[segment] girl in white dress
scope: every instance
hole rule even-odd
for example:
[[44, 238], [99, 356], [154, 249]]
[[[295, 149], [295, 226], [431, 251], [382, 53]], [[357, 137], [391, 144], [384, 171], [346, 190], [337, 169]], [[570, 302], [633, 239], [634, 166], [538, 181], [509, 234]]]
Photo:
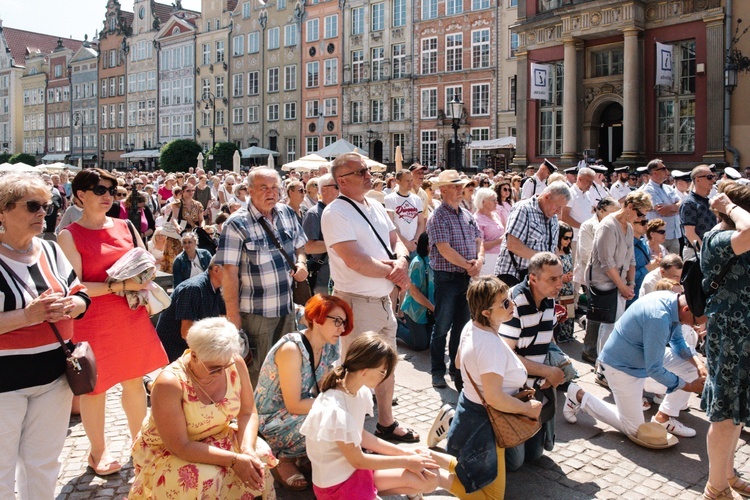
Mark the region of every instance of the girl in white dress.
[[[411, 498], [418, 498], [422, 493], [434, 491], [438, 486], [448, 489], [454, 477], [446, 471], [453, 457], [423, 449], [404, 449], [378, 438], [363, 428], [366, 414], [373, 415], [373, 405], [371, 391], [393, 372], [398, 359], [394, 349], [380, 337], [373, 333], [363, 333], [351, 344], [342, 365], [328, 373], [321, 383], [321, 391], [301, 428], [301, 432], [306, 438], [307, 453], [312, 465], [314, 492], [318, 500], [350, 499], [373, 500], [379, 495], [406, 494]], [[364, 454], [361, 448], [365, 448], [377, 454]]]

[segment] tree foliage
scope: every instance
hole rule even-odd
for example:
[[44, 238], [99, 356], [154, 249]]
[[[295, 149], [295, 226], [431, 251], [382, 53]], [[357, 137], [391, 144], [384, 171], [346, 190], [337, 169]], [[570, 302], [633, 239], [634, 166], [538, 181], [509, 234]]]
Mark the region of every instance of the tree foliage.
[[14, 164], [19, 163], [23, 163], [32, 166], [36, 166], [37, 164], [36, 157], [33, 155], [25, 153], [19, 153], [10, 157], [8, 163]]
[[236, 144], [228, 142], [221, 142], [216, 144], [210, 153], [214, 155], [214, 163], [215, 167], [214, 170], [232, 170], [234, 153], [239, 149]]
[[198, 154], [202, 152], [201, 146], [193, 140], [183, 139], [178, 139], [170, 142], [162, 148], [160, 156], [160, 167], [167, 172], [186, 172], [191, 167], [196, 167]]
[[9, 153], [0, 153], [0, 164], [7, 163], [11, 157], [12, 155]]

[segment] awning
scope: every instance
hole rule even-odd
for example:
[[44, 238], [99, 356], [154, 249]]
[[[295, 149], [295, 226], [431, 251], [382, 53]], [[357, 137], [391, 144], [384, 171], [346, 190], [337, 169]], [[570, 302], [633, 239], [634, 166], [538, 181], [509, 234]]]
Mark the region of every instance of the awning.
[[490, 140], [477, 140], [473, 141], [469, 144], [467, 144], [466, 149], [475, 150], [507, 149], [515, 149], [516, 145], [516, 138], [511, 136], [507, 137]]
[[[83, 157], [84, 160], [92, 160], [94, 159], [96, 155], [94, 154], [84, 154]], [[68, 157], [70, 161], [78, 160], [79, 159], [81, 155], [79, 154], [72, 154]]]
[[150, 150], [136, 150], [131, 152], [125, 153], [120, 156], [122, 158], [141, 158], [145, 159], [150, 158], [160, 158], [160, 150], [156, 149], [152, 149]]
[[53, 162], [62, 161], [66, 159], [67, 154], [65, 153], [49, 153], [42, 157], [42, 161], [49, 161]]

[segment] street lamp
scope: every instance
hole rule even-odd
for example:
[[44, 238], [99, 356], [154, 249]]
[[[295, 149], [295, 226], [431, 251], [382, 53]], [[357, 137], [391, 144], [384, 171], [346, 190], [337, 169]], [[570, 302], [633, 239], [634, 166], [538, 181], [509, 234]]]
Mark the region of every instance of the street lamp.
[[80, 126], [81, 132], [81, 157], [80, 162], [83, 167], [84, 150], [83, 133], [83, 114], [79, 111], [75, 111], [73, 114], [74, 126]]
[[452, 127], [454, 132], [453, 143], [453, 160], [454, 164], [453, 167], [457, 170], [461, 170], [460, 148], [459, 144], [458, 133], [463, 108], [463, 104], [459, 98], [458, 93], [454, 93], [454, 98], [449, 104], [451, 112], [452, 122]]
[[202, 98], [199, 104], [203, 103], [205, 107], [204, 109], [207, 110], [212, 109], [213, 111], [211, 130], [212, 144], [212, 150], [215, 146], [215, 137], [216, 115], [216, 110], [215, 106], [216, 102], [216, 98], [214, 94], [210, 92], [205, 92], [202, 96]]
[[368, 144], [368, 156], [373, 159], [372, 142], [373, 138], [375, 138], [377, 134], [376, 132], [370, 129], [367, 130]]

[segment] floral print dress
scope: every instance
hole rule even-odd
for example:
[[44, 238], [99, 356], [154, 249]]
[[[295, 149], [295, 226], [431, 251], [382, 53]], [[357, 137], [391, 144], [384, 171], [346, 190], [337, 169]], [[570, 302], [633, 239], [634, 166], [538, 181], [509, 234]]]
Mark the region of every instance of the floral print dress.
[[[712, 423], [731, 419], [735, 425], [750, 424], [750, 252], [741, 255], [729, 271], [719, 289], [707, 299], [705, 314], [708, 318], [706, 341], [706, 354], [708, 375], [702, 396], [701, 406]], [[712, 230], [704, 235], [701, 257], [701, 268], [704, 276], [703, 287], [706, 291], [710, 279], [715, 278], [727, 261], [735, 255], [731, 245], [732, 230]]]
[[[276, 500], [274, 485], [270, 470], [277, 462], [267, 445], [259, 438], [256, 444], [256, 452], [263, 462], [267, 464], [264, 491], [250, 489], [231, 468], [208, 464], [188, 462], [170, 453], [164, 445], [154, 421], [150, 413], [132, 447], [132, 455], [135, 472], [135, 477], [128, 499], [229, 499], [250, 500], [262, 495], [263, 500]], [[240, 409], [240, 398], [241, 382], [235, 365], [226, 369], [227, 390], [224, 398], [214, 404], [203, 404], [198, 397], [198, 390], [187, 373], [183, 359], [191, 354], [188, 350], [185, 355], [164, 369], [170, 371], [180, 380], [183, 391], [182, 405], [189, 439], [236, 452], [240, 452], [236, 437], [237, 429], [235, 419]]]
[[[308, 352], [304, 345], [301, 332], [295, 332], [284, 335], [271, 349], [261, 368], [255, 394], [255, 398], [259, 415], [259, 432], [278, 457], [299, 457], [306, 454], [305, 439], [299, 430], [307, 415], [290, 414], [285, 406], [279, 383], [279, 374], [275, 359], [275, 354], [281, 346], [288, 342], [293, 342], [301, 352], [302, 358], [301, 372], [302, 376], [301, 398], [315, 398], [318, 394], [313, 377]], [[324, 344], [319, 363], [316, 369], [316, 377], [319, 386], [325, 373], [332, 368], [334, 362], [339, 360], [339, 345]]]
[[[573, 316], [560, 323], [560, 330], [557, 342], [562, 343], [569, 342], [574, 340], [574, 325], [575, 317]], [[563, 265], [563, 275], [573, 271], [573, 265], [572, 254], [564, 253], [558, 256], [561, 260]], [[573, 281], [566, 283], [564, 283], [559, 295], [561, 297], [574, 295]]]

